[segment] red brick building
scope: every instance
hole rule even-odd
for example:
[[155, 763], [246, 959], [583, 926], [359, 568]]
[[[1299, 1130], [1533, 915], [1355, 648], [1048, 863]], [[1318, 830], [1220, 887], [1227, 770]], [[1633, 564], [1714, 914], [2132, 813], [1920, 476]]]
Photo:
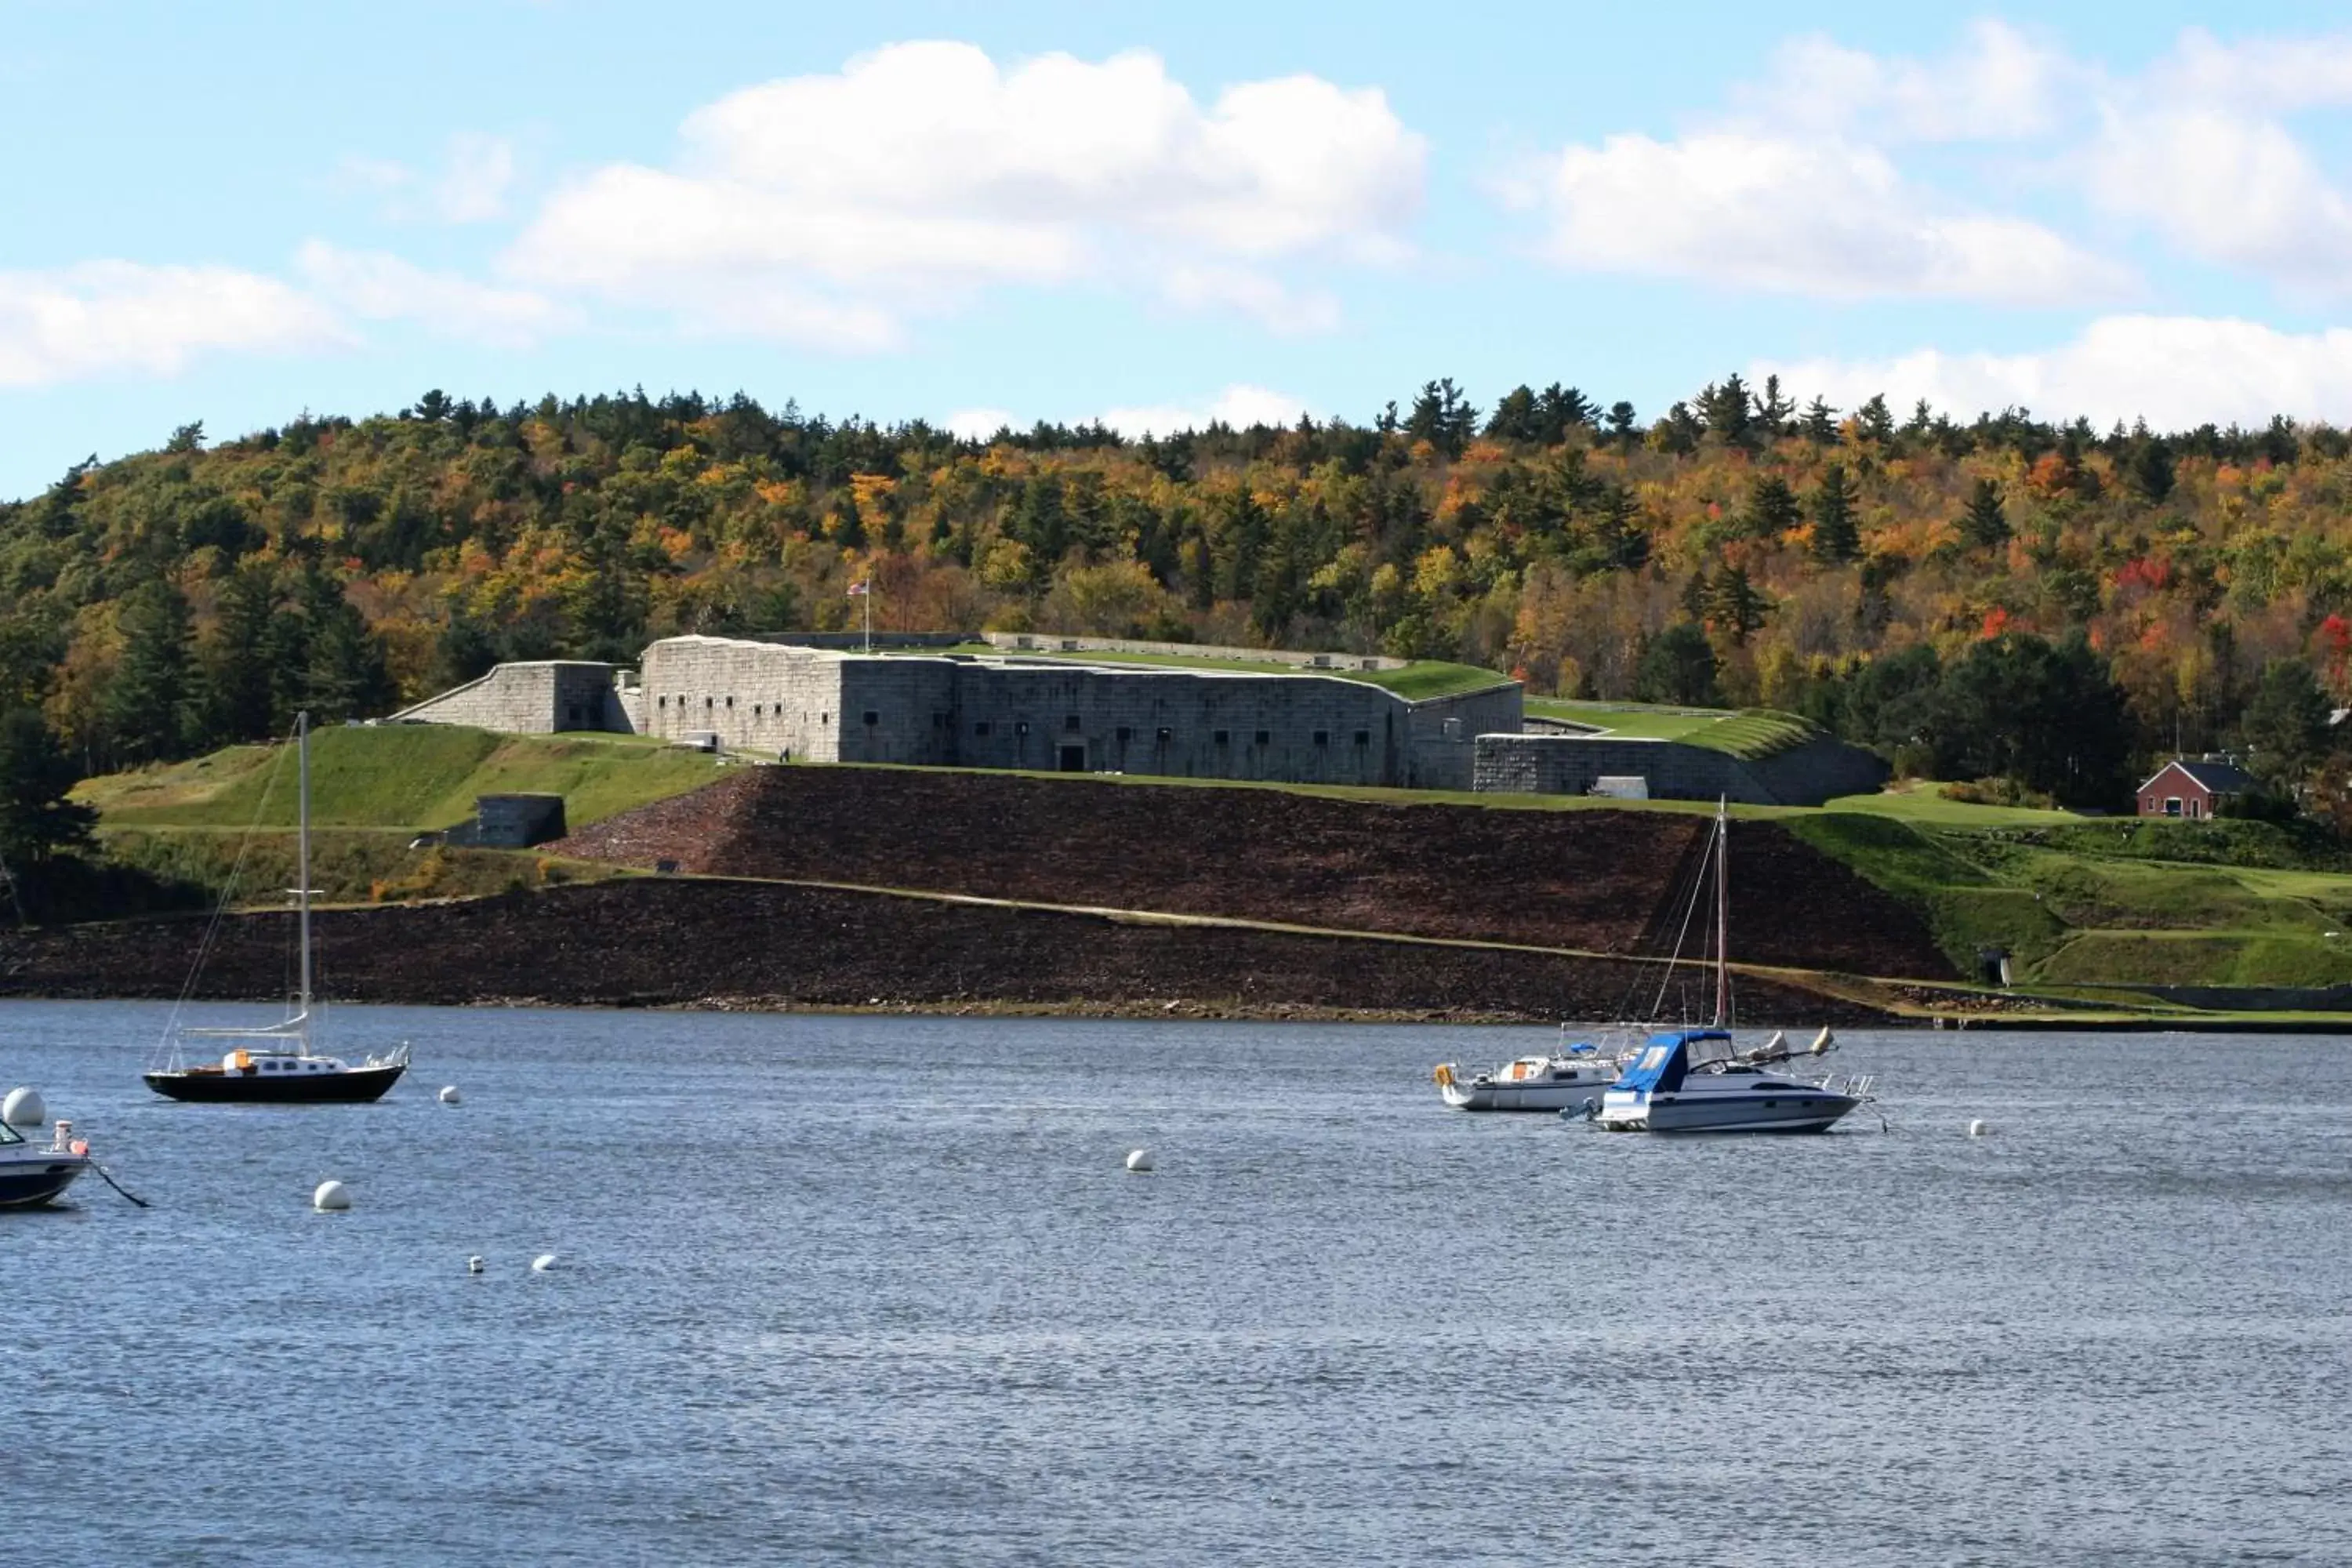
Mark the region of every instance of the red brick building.
[[2214, 759], [2195, 760], [2175, 759], [2141, 785], [2137, 792], [2137, 815], [2143, 817], [2168, 817], [2201, 820], [2211, 818], [2221, 801], [2256, 792], [2258, 782], [2229, 761]]

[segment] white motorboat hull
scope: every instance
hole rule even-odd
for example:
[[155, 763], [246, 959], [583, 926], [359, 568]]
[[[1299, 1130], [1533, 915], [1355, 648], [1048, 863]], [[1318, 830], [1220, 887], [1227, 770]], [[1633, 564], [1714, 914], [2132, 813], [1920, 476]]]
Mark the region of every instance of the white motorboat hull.
[[1857, 1098], [1830, 1091], [1777, 1085], [1760, 1089], [1745, 1086], [1725, 1092], [1696, 1091], [1667, 1094], [1614, 1090], [1604, 1096], [1595, 1122], [1605, 1130], [1662, 1133], [1807, 1133], [1826, 1131], [1861, 1102]]
[[1580, 1108], [1601, 1098], [1614, 1080], [1614, 1073], [1598, 1073], [1588, 1079], [1578, 1081], [1552, 1080], [1452, 1083], [1441, 1085], [1441, 1094], [1448, 1105], [1466, 1110], [1552, 1112]]

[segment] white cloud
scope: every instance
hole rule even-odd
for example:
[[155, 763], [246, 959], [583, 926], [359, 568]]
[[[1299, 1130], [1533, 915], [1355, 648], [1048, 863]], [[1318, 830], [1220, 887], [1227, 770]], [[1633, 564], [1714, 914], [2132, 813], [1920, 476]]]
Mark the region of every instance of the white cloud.
[[1145, 289], [1187, 307], [1231, 309], [1306, 329], [1331, 324], [1328, 295], [1296, 289], [1277, 269], [1311, 261], [1386, 262], [1407, 253], [1403, 231], [1419, 206], [1425, 148], [1374, 89], [1345, 89], [1309, 76], [1238, 85], [1203, 107], [1150, 53], [1131, 51], [1096, 64], [1057, 53], [1003, 68], [970, 44], [898, 44], [854, 59], [840, 72], [774, 81], [730, 95], [688, 119], [676, 167], [612, 164], [562, 187], [546, 203], [504, 259], [513, 276], [632, 304], [680, 310], [694, 321], [844, 347], [886, 347], [902, 340], [908, 319], [959, 309], [989, 287], [1102, 282]]
[[2205, 259], [2253, 269], [2295, 287], [2345, 288], [2344, 256], [2352, 244], [2352, 203], [2325, 174], [2302, 143], [2280, 125], [2221, 109], [2192, 107], [2112, 116], [2084, 162], [2085, 181], [2093, 199], [2110, 213], [2144, 222], [2191, 254]]
[[295, 265], [318, 296], [364, 320], [415, 321], [441, 334], [506, 346], [525, 346], [575, 319], [572, 311], [534, 292], [485, 285], [453, 273], [430, 271], [391, 254], [345, 250], [315, 239], [303, 244]]
[[441, 219], [453, 225], [484, 222], [505, 215], [507, 195], [518, 174], [513, 144], [506, 139], [463, 132], [450, 138], [446, 167], [434, 187], [435, 203]]
[[2279, 412], [2298, 419], [2352, 423], [2352, 329], [2293, 334], [2243, 320], [2125, 315], [2100, 318], [2071, 342], [2042, 352], [2007, 355], [1948, 353], [1931, 349], [1877, 362], [1764, 362], [1751, 367], [1756, 381], [1775, 374], [1802, 398], [1818, 393], [1847, 410], [1881, 392], [1898, 411], [1920, 397], [1958, 418], [2018, 405], [2048, 418], [2088, 417], [2100, 426], [2143, 417], [2155, 428], [2188, 428], [2208, 421], [2257, 426]]
[[163, 266], [102, 260], [52, 270], [0, 272], [0, 386], [30, 387], [124, 372], [160, 376], [176, 374], [200, 356], [217, 353], [286, 353], [334, 346], [349, 341], [331, 311], [315, 300], [278, 279], [223, 267]]
[[2084, 74], [2062, 54], [1998, 19], [1980, 19], [1969, 26], [1961, 48], [1948, 58], [1929, 62], [1885, 58], [1850, 48], [1819, 34], [1789, 41], [1776, 50], [1765, 81], [1736, 93], [1734, 100], [1776, 128], [1835, 133], [1864, 126], [1894, 139], [1937, 141], [2011, 140], [2049, 131], [2058, 117], [2062, 94]]
[[1014, 416], [1010, 411], [993, 407], [975, 407], [958, 410], [950, 414], [944, 423], [944, 427], [961, 439], [979, 441], [988, 439], [999, 430], [1014, 426]]
[[1098, 416], [1102, 423], [1133, 439], [1148, 434], [1165, 436], [1186, 430], [1198, 430], [1215, 421], [1241, 429], [1255, 425], [1294, 426], [1307, 410], [1302, 400], [1256, 385], [1238, 384], [1228, 386], [1204, 406], [1153, 405], [1112, 408]]
[[1569, 147], [1517, 192], [1519, 200], [1543, 208], [1550, 223], [1544, 250], [1563, 265], [1606, 271], [1690, 277], [1734, 287], [1842, 298], [1858, 295], [1924, 295], [2041, 304], [2117, 297], [2133, 287], [2127, 274], [2029, 220], [1958, 211], [1907, 185], [1890, 160], [1874, 149], [1827, 138], [1801, 141], [1727, 130], [1664, 142], [1641, 135], [1612, 136], [1598, 147]]
[[427, 172], [401, 161], [359, 155], [345, 156], [335, 168], [334, 184], [341, 189], [379, 198], [385, 217], [405, 223], [425, 218], [450, 225], [477, 224], [502, 217], [519, 171], [513, 142], [484, 133], [461, 132], [449, 136], [439, 168]]
[[2281, 114], [2313, 107], [2352, 103], [2352, 33], [2316, 37], [2250, 38], [2225, 45], [2200, 27], [2182, 32], [2171, 55], [2147, 73], [2150, 94], [2156, 100], [2231, 106]]

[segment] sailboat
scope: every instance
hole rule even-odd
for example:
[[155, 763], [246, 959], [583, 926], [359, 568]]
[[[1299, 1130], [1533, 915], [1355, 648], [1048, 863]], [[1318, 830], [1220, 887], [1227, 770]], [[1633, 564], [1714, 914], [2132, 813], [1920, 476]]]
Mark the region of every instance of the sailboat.
[[[1708, 1026], [1654, 1034], [1603, 1094], [1592, 1120], [1604, 1130], [1665, 1133], [1822, 1132], [1870, 1098], [1871, 1078], [1811, 1079], [1764, 1070], [1801, 1054], [1780, 1032], [1747, 1051], [1738, 1047], [1732, 1030], [1732, 994], [1728, 957], [1727, 803], [1719, 803], [1709, 854], [1714, 876], [1714, 1018]], [[1834, 1047], [1834, 1036], [1826, 1026], [1802, 1052], [1818, 1058]]]
[[[169, 1062], [143, 1075], [148, 1087], [171, 1099], [189, 1101], [268, 1103], [343, 1103], [373, 1101], [383, 1096], [406, 1070], [409, 1050], [404, 1044], [356, 1065], [312, 1051], [313, 971], [310, 874], [310, 826], [309, 714], [298, 714], [296, 726], [299, 779], [298, 887], [292, 890], [298, 912], [299, 990], [288, 1016], [276, 1024], [243, 1028], [186, 1028], [173, 1034]], [[182, 1065], [182, 1037], [205, 1037], [239, 1041], [216, 1061]]]

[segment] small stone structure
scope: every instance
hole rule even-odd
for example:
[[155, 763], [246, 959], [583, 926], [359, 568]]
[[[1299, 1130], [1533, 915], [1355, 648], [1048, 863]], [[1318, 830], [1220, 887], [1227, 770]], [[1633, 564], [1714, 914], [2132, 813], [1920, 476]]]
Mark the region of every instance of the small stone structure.
[[574, 659], [501, 663], [481, 677], [392, 715], [388, 721], [457, 724], [507, 732], [546, 733], [571, 731], [633, 731], [640, 728], [635, 710], [637, 694], [633, 673], [606, 663]]
[[1818, 805], [1839, 795], [1876, 792], [1890, 771], [1885, 763], [1869, 752], [1824, 734], [1763, 759], [1742, 759], [1727, 752], [1666, 740], [1596, 735], [1496, 733], [1477, 737], [1475, 787], [1481, 792], [1586, 795], [1598, 793], [1601, 779], [1643, 778], [1650, 799], [1727, 799], [1755, 805]]
[[438, 835], [440, 842], [455, 846], [502, 848], [524, 848], [566, 837], [567, 828], [563, 796], [558, 795], [517, 793], [478, 795], [475, 816]]

